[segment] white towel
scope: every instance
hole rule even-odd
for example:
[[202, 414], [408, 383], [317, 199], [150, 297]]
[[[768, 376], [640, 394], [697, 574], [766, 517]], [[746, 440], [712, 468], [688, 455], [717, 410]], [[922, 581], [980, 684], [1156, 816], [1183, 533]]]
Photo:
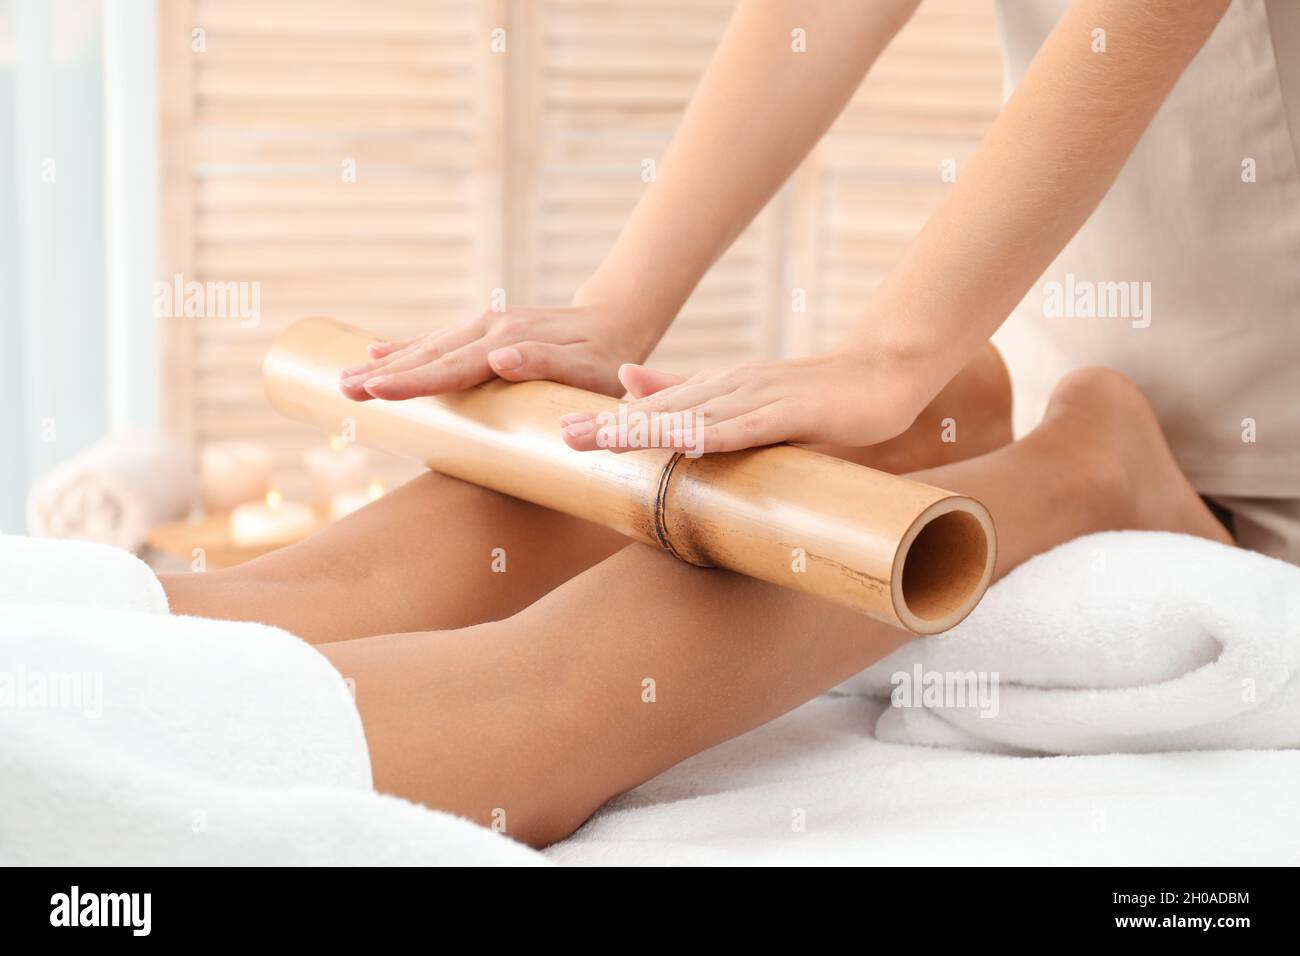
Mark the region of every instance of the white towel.
[[[356, 712], [336, 673], [309, 647], [275, 628], [167, 616], [156, 580], [140, 563], [112, 549], [0, 536], [0, 606], [0, 628], [0, 674], [101, 673], [104, 684], [63, 709], [0, 706], [0, 863], [101, 864], [229, 863], [536, 862], [538, 855], [480, 827], [373, 793]], [[550, 856], [559, 862], [1295, 863], [1300, 846], [1292, 795], [1300, 770], [1296, 751], [1191, 753], [1156, 758], [1128, 755], [1032, 760], [879, 744], [867, 731], [883, 708], [876, 700], [824, 698], [767, 727], [707, 752], [616, 801]], [[909, 668], [917, 652], [953, 654], [942, 664], [978, 670], [996, 659], [1002, 672], [998, 717], [957, 723], [948, 711], [907, 710], [931, 721], [924, 735], [898, 720], [899, 708], [887, 708], [877, 725], [887, 734], [984, 750], [1067, 752], [1065, 742], [1084, 750], [1287, 745], [1295, 739], [1294, 672], [1297, 570], [1273, 560], [1179, 536], [1124, 534], [1085, 538], [1032, 561], [994, 588], [969, 622], [947, 636], [919, 640], [851, 683], [888, 696], [890, 673]], [[1257, 670], [1254, 703], [1208, 695], [1203, 671], [1227, 685]], [[79, 608], [52, 607], [62, 596], [83, 595]], [[8, 571], [29, 568], [18, 586]], [[1163, 729], [1144, 734], [1141, 720]]]
[[0, 864], [47, 865], [537, 863], [540, 855], [481, 826], [374, 793], [361, 721], [344, 680], [313, 647], [276, 627], [168, 615], [159, 582], [138, 559], [102, 546], [0, 535]]
[[28, 531], [35, 536], [87, 540], [135, 551], [142, 545], [149, 531], [157, 524], [182, 517], [190, 511], [196, 497], [194, 476], [183, 455], [164, 436], [150, 430], [134, 429], [115, 433], [67, 460], [37, 480], [29, 492], [26, 513]]
[[[993, 587], [968, 619], [945, 635], [912, 641], [840, 688], [894, 699], [876, 724], [876, 737], [885, 741], [1009, 753], [1089, 754], [1207, 749], [1300, 748], [1300, 568], [1258, 554], [1183, 535], [1141, 532], [1118, 532], [1088, 536], [1063, 545], [1022, 565]], [[984, 700], [974, 694], [984, 678]]]
[[101, 608], [149, 613], [166, 613], [168, 609], [165, 593], [155, 574], [143, 561], [120, 549], [91, 542], [42, 539], [11, 535], [0, 535], [0, 606], [23, 605], [75, 608]]

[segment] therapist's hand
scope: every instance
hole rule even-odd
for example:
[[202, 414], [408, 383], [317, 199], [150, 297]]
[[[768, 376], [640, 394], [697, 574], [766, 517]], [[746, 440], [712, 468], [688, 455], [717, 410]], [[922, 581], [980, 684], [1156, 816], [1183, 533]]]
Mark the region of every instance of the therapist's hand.
[[757, 363], [721, 370], [704, 372], [684, 381], [637, 365], [623, 365], [618, 374], [633, 400], [610, 412], [573, 414], [561, 421], [564, 439], [571, 448], [583, 451], [603, 449], [622, 451], [651, 447], [672, 448], [690, 453], [724, 452], [785, 441], [860, 446], [886, 441], [908, 428], [930, 398], [924, 386], [895, 363], [884, 361], [858, 350], [843, 350], [815, 357]]
[[643, 359], [655, 342], [644, 326], [622, 309], [597, 305], [577, 305], [566, 309], [512, 308], [502, 312], [488, 312], [465, 324], [405, 341], [381, 343], [370, 347], [371, 361], [343, 369], [340, 386], [345, 395], [360, 402], [371, 398], [398, 400], [444, 393], [471, 387], [496, 377], [512, 381], [546, 379], [610, 395], [623, 394], [616, 372], [621, 362]]

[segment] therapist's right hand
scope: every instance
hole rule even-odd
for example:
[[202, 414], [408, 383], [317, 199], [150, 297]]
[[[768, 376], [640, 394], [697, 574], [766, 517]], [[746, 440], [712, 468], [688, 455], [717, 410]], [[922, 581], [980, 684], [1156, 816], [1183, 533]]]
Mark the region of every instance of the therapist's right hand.
[[642, 361], [655, 343], [645, 341], [633, 319], [615, 309], [586, 304], [562, 309], [512, 308], [500, 312], [490, 311], [465, 324], [404, 341], [378, 343], [370, 347], [371, 361], [343, 369], [340, 386], [345, 395], [360, 402], [372, 398], [399, 400], [444, 393], [471, 387], [496, 377], [511, 381], [546, 379], [617, 397], [623, 393], [617, 373], [621, 363]]

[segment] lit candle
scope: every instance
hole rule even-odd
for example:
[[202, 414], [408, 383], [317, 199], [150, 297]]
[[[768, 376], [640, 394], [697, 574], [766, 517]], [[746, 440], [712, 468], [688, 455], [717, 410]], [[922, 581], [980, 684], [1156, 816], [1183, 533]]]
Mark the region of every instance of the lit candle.
[[317, 502], [326, 505], [330, 504], [336, 495], [357, 492], [365, 490], [367, 477], [371, 470], [369, 453], [337, 436], [332, 436], [329, 446], [310, 449], [305, 456], [305, 464], [311, 476]]
[[269, 491], [271, 484], [272, 456], [269, 448], [263, 445], [245, 442], [218, 442], [204, 445], [200, 453], [200, 483], [204, 508], [210, 514], [226, 513], [241, 503], [262, 501]]
[[337, 520], [361, 508], [380, 497], [384, 494], [384, 487], [379, 481], [371, 481], [368, 487], [365, 491], [342, 492], [333, 496], [330, 501], [329, 512], [330, 520]]
[[304, 538], [316, 529], [318, 520], [314, 510], [306, 504], [284, 500], [278, 491], [273, 490], [267, 493], [265, 502], [250, 502], [239, 505], [232, 511], [229, 521], [229, 535], [232, 545], [243, 547], [283, 545]]

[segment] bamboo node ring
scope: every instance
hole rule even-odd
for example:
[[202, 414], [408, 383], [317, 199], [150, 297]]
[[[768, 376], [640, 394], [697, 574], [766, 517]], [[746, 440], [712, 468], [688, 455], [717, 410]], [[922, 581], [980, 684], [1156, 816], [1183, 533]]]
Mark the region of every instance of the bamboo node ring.
[[681, 452], [675, 452], [665, 463], [660, 472], [654, 505], [655, 535], [662, 548], [678, 560], [697, 566], [704, 567], [709, 565], [689, 560], [673, 546], [668, 530], [667, 513], [668, 494], [673, 472], [681, 460], [686, 456]]

